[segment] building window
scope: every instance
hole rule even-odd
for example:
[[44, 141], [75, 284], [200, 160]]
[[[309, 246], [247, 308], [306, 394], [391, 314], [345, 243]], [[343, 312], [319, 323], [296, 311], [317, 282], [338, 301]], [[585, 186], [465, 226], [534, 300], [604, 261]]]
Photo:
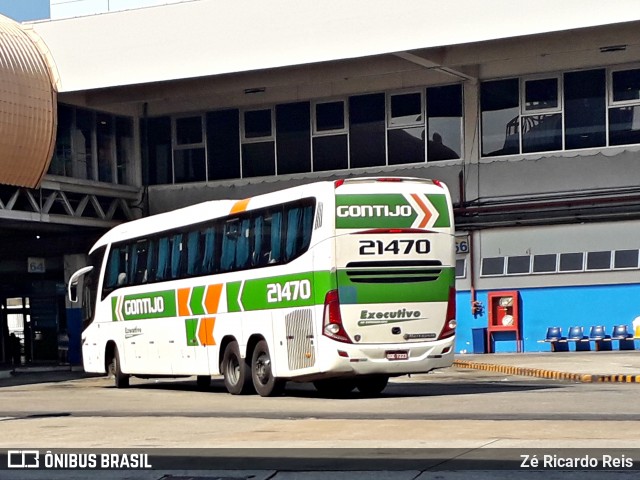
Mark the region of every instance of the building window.
[[322, 171], [348, 169], [349, 164], [348, 141], [348, 132], [346, 122], [346, 102], [342, 100], [322, 102], [313, 104], [313, 138], [312, 143], [313, 171]]
[[521, 118], [522, 144], [522, 152], [527, 153], [558, 150], [562, 150], [562, 119], [560, 99], [560, 77], [550, 77], [552, 78], [526, 79], [522, 81]]
[[517, 256], [507, 257], [507, 275], [520, 274], [526, 274], [530, 273], [530, 269], [531, 259], [529, 255], [524, 256]]
[[174, 183], [202, 182], [207, 180], [207, 174], [206, 155], [204, 143], [203, 115], [178, 118], [174, 118], [173, 129], [173, 175]]
[[244, 111], [242, 117], [243, 121], [242, 136], [242, 177], [244, 178], [275, 175], [276, 171], [275, 166], [275, 141], [273, 115], [273, 108], [253, 110]]
[[556, 271], [557, 267], [557, 254], [541, 254], [539, 255], [533, 255], [533, 273], [552, 273]]
[[480, 89], [481, 100], [482, 156], [495, 156], [519, 153], [519, 86], [518, 79], [509, 79], [485, 82], [482, 83]]
[[428, 162], [461, 158], [463, 130], [463, 108], [462, 85], [457, 84], [447, 86], [426, 88], [427, 129], [427, 158]]
[[310, 102], [299, 102], [297, 103], [285, 104], [276, 106], [277, 169], [277, 175], [287, 174], [302, 173], [311, 171], [311, 147]]
[[607, 270], [611, 268], [611, 251], [598, 251], [594, 252], [587, 252], [587, 261], [586, 270]]
[[355, 96], [349, 97], [350, 163], [350, 168], [356, 168], [378, 166], [384, 166], [386, 162], [385, 117], [385, 97], [383, 93]]
[[409, 92], [411, 93], [391, 94], [387, 96], [387, 118], [388, 128], [387, 132], [388, 154], [388, 164], [393, 165], [415, 163], [423, 163], [425, 159], [425, 125], [423, 96], [421, 92]]
[[206, 118], [207, 154], [208, 175], [210, 180], [219, 180], [240, 178], [240, 123], [239, 110], [234, 109], [216, 111], [207, 113]]
[[460, 259], [456, 259], [455, 272], [456, 270], [456, 278], [459, 279], [466, 278], [466, 261], [465, 257]]
[[52, 174], [113, 184], [125, 184], [129, 181], [128, 170], [133, 158], [133, 120], [129, 117], [117, 116], [80, 108], [63, 105], [58, 105], [58, 125], [56, 143], [52, 160], [48, 173]]
[[640, 143], [640, 69], [632, 69], [630, 70], [617, 70], [611, 72], [610, 83], [610, 105], [612, 105], [608, 112], [609, 118], [609, 141], [610, 145], [619, 145]]
[[584, 253], [579, 252], [577, 253], [564, 253], [560, 254], [559, 267], [559, 272], [571, 272], [582, 271], [583, 267]]
[[504, 275], [505, 257], [489, 257], [487, 258], [483, 258], [482, 261], [481, 276], [493, 276]]
[[614, 268], [619, 269], [638, 268], [638, 252], [637, 248], [636, 250], [618, 250], [614, 252]]
[[604, 146], [606, 142], [605, 127], [605, 69], [565, 73], [564, 77], [565, 119], [565, 146], [567, 150], [583, 148], [598, 147]]

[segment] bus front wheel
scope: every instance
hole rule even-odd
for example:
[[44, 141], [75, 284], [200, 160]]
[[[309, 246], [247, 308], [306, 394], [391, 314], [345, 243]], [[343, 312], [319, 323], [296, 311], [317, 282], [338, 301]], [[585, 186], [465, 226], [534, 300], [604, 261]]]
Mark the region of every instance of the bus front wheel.
[[115, 384], [116, 388], [125, 388], [129, 387], [130, 383], [130, 379], [129, 375], [123, 373], [120, 366], [121, 364], [117, 347], [114, 347], [113, 355], [110, 362], [108, 371], [110, 376], [113, 376], [115, 380]]
[[257, 344], [253, 352], [251, 365], [251, 369], [253, 384], [258, 394], [263, 397], [280, 395], [284, 391], [285, 381], [274, 377], [272, 370], [272, 364], [267, 343], [265, 340], [260, 340]]
[[224, 378], [224, 383], [227, 390], [230, 394], [237, 395], [252, 393], [252, 385], [250, 371], [250, 367], [245, 360], [241, 357], [238, 343], [234, 341], [225, 348], [222, 363], [222, 371]]

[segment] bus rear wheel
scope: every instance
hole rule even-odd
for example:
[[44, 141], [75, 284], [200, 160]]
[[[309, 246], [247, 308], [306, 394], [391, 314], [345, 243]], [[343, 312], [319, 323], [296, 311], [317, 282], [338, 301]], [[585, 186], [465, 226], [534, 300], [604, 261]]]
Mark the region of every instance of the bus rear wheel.
[[283, 393], [285, 385], [285, 380], [275, 378], [272, 371], [272, 364], [267, 343], [265, 340], [261, 340], [257, 344], [253, 352], [251, 366], [251, 371], [253, 384], [257, 393], [263, 397], [279, 395]]
[[379, 395], [386, 387], [388, 383], [389, 377], [386, 375], [371, 375], [362, 377], [356, 379], [356, 387], [362, 394], [372, 396]]
[[227, 390], [230, 394], [237, 395], [252, 393], [252, 385], [250, 371], [250, 367], [245, 360], [241, 358], [239, 347], [236, 341], [232, 341], [226, 348], [224, 352], [221, 369], [224, 377], [224, 383]]
[[117, 347], [114, 347], [113, 355], [110, 363], [108, 369], [109, 376], [113, 376], [115, 381], [116, 388], [125, 388], [129, 387], [130, 383], [130, 376], [123, 373], [120, 366], [121, 364]]

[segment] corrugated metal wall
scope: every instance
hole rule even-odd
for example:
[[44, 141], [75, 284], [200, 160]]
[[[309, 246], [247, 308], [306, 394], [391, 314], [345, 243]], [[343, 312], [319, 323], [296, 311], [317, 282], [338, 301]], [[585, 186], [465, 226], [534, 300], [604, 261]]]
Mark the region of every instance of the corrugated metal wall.
[[21, 25], [6, 17], [0, 15], [0, 184], [6, 184], [33, 188], [38, 186], [50, 163], [55, 143], [57, 118], [56, 109], [56, 93], [50, 69], [44, 56]]

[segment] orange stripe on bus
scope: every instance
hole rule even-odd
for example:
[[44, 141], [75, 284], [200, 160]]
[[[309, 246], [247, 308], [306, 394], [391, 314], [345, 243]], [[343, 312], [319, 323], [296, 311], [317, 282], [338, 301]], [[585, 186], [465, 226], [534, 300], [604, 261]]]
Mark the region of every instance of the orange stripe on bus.
[[187, 316], [191, 315], [191, 311], [188, 304], [191, 290], [190, 288], [177, 289], [178, 305], [178, 316]]
[[418, 194], [411, 194], [412, 198], [414, 199], [425, 215], [418, 227], [421, 228], [425, 228], [427, 225], [432, 215], [432, 213], [429, 209], [425, 204]]
[[208, 285], [205, 296], [204, 303], [206, 313], [210, 314], [214, 314], [218, 313], [219, 302], [221, 297], [222, 290], [223, 284], [218, 284], [214, 285]]
[[230, 213], [232, 214], [237, 213], [244, 212], [247, 208], [248, 204], [250, 200], [249, 198], [241, 200], [240, 200], [235, 203], [231, 209]]
[[209, 317], [201, 319], [199, 328], [198, 333], [198, 337], [201, 345], [205, 346], [210, 345], [215, 345], [215, 341], [213, 335], [213, 331], [215, 323], [215, 317]]

